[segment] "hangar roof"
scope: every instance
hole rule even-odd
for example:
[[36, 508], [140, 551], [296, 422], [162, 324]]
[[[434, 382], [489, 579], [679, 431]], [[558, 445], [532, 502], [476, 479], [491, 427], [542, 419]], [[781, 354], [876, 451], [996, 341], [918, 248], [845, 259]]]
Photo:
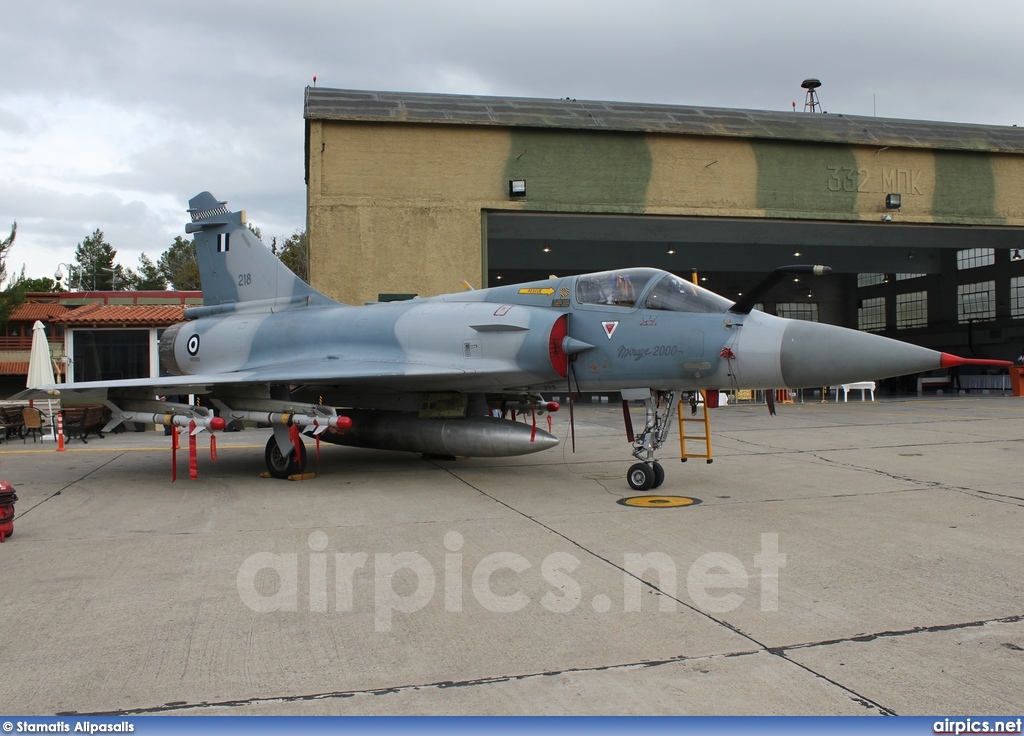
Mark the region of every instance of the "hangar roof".
[[350, 90], [306, 87], [304, 118], [312, 120], [357, 121], [483, 125], [718, 136], [827, 143], [1011, 153], [1024, 153], [1024, 128], [943, 122], [894, 119], [829, 113], [802, 113], [623, 102], [522, 98]]

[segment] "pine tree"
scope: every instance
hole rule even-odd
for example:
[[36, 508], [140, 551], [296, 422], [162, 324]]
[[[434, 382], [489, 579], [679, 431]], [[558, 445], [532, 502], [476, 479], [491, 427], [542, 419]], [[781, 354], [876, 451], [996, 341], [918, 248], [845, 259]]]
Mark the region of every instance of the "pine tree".
[[5, 239], [0, 242], [0, 285], [7, 279], [7, 269], [6, 262], [8, 254], [15, 241], [17, 228], [16, 220], [12, 225], [10, 235]]
[[281, 261], [294, 273], [300, 278], [308, 283], [309, 277], [309, 253], [307, 232], [303, 230], [296, 232], [285, 241], [278, 255]]
[[130, 288], [140, 291], [162, 291], [167, 288], [168, 282], [160, 267], [154, 263], [146, 254], [142, 253], [139, 260], [140, 264], [137, 272], [129, 270], [129, 276]]
[[[116, 251], [105, 239], [103, 232], [97, 228], [91, 235], [78, 244], [75, 254], [77, 273], [73, 275], [83, 288], [88, 290], [113, 291], [117, 285], [123, 289], [129, 286], [129, 275], [122, 266], [115, 263]], [[73, 283], [70, 276], [69, 283]]]
[[197, 260], [193, 241], [177, 236], [171, 247], [162, 254], [158, 260], [157, 267], [165, 280], [176, 290], [199, 290], [201, 286]]

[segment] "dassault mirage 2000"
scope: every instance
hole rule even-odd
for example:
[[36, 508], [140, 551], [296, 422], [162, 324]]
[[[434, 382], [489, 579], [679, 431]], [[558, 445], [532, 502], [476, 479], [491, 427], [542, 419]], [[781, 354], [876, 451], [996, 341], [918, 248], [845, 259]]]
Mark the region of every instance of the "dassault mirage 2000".
[[[665, 472], [654, 456], [663, 443], [681, 392], [723, 388], [764, 389], [829, 386], [985, 361], [967, 359], [836, 326], [780, 318], [752, 309], [756, 300], [784, 271], [779, 271], [737, 304], [672, 274], [652, 268], [631, 268], [396, 302], [351, 306], [332, 301], [296, 277], [246, 226], [245, 212], [233, 212], [206, 191], [190, 199], [188, 233], [193, 233], [205, 304], [185, 311], [185, 320], [165, 330], [158, 346], [163, 377], [82, 382], [28, 389], [15, 398], [61, 397], [64, 401], [101, 400], [113, 411], [109, 429], [123, 421], [144, 421], [214, 430], [238, 419], [272, 424], [264, 458], [271, 475], [282, 478], [300, 472], [307, 460], [301, 434], [337, 444], [451, 456], [510, 456], [556, 447], [559, 438], [536, 425], [536, 414], [558, 410], [558, 404], [543, 398], [552, 392], [617, 391], [644, 398], [647, 407], [645, 428], [631, 437], [635, 462], [626, 478], [637, 491], [661, 485]], [[203, 407], [157, 401], [156, 394], [199, 394]], [[533, 414], [533, 423], [517, 422], [494, 415], [497, 408]], [[794, 266], [783, 270], [822, 273], [824, 266]]]

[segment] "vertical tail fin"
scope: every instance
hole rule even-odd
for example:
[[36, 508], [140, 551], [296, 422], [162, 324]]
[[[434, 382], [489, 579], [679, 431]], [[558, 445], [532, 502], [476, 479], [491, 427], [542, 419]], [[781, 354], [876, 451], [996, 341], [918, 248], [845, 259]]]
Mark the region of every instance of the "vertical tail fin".
[[185, 226], [186, 233], [193, 234], [205, 305], [210, 306], [266, 300], [298, 301], [305, 298], [308, 303], [334, 303], [300, 279], [246, 227], [245, 211], [231, 212], [223, 201], [219, 201], [208, 192], [202, 192], [189, 200], [189, 211], [192, 221]]

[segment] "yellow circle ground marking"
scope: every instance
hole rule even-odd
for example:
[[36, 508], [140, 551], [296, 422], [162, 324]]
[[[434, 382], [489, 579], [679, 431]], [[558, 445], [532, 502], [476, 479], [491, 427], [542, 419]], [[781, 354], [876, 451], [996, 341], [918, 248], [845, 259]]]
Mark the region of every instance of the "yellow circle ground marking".
[[693, 498], [678, 496], [647, 495], [623, 498], [618, 501], [619, 504], [627, 506], [645, 508], [666, 508], [679, 507], [699, 504], [701, 500]]

